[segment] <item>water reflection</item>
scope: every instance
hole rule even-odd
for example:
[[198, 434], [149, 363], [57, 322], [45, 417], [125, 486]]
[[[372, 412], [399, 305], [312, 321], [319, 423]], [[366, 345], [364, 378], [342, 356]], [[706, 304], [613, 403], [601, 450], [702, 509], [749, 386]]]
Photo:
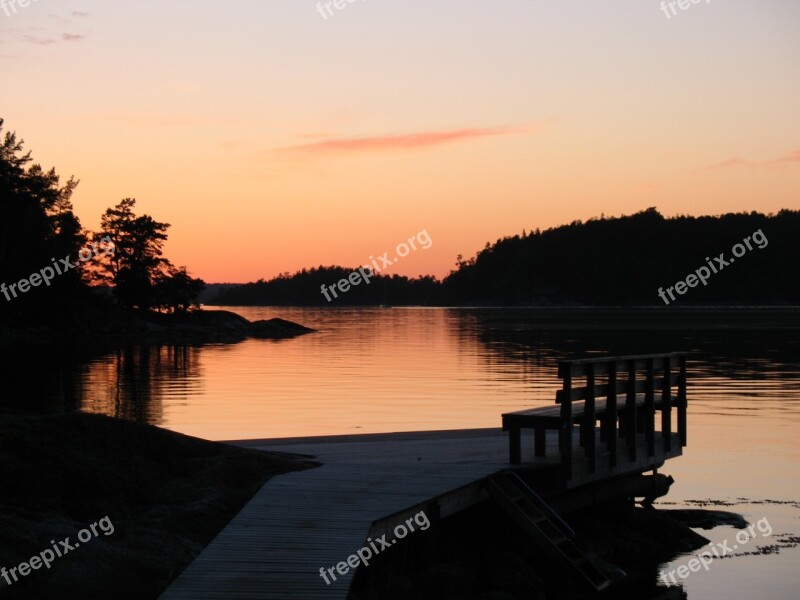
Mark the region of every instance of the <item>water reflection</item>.
[[201, 347], [170, 345], [152, 346], [128, 346], [101, 358], [92, 360], [84, 369], [80, 393], [82, 399], [81, 410], [156, 425], [164, 425], [164, 404], [178, 402], [188, 403], [192, 395], [202, 392], [202, 372], [200, 364]]
[[683, 350], [690, 352], [690, 399], [694, 413], [733, 415], [767, 411], [762, 417], [779, 414], [797, 416], [800, 411], [800, 344], [792, 329], [754, 329], [745, 324], [739, 330], [691, 326], [651, 319], [647, 328], [616, 316], [597, 318], [582, 312], [571, 320], [565, 310], [487, 309], [348, 309], [338, 310], [247, 308], [238, 312], [251, 319], [281, 316], [319, 329], [320, 333], [277, 342], [259, 340], [202, 346], [127, 346], [109, 353], [90, 348], [49, 348], [5, 357], [2, 405], [21, 410], [84, 410], [162, 426], [211, 439], [442, 429], [498, 426], [500, 412], [551, 403], [560, 384], [556, 375], [558, 360], [594, 354], [632, 354]]
[[[550, 383], [545, 388], [554, 393], [559, 383], [554, 377], [559, 360], [597, 355], [619, 355], [685, 351], [689, 353], [690, 386], [693, 401], [724, 400], [726, 405], [717, 407], [721, 412], [744, 400], [748, 406], [738, 406], [736, 410], [763, 410], [768, 402], [772, 409], [795, 413], [800, 411], [800, 342], [795, 329], [774, 327], [755, 329], [749, 326], [721, 328], [681, 323], [664, 323], [654, 318], [647, 326], [640, 324], [634, 329], [616, 327], [622, 319], [594, 323], [591, 328], [576, 329], [568, 323], [554, 323], [554, 319], [531, 316], [529, 311], [456, 310], [457, 330], [462, 340], [473, 337], [486, 349], [480, 356], [487, 369], [523, 373], [534, 380]], [[747, 401], [758, 398], [758, 403]]]
[[30, 412], [50, 412], [79, 410], [82, 402], [82, 386], [84, 370], [89, 354], [86, 350], [57, 344], [52, 344], [34, 348], [22, 348], [0, 354], [0, 363], [2, 367], [2, 378], [0, 378], [0, 406], [7, 410]]
[[[703, 326], [673, 320], [627, 321], [618, 317], [604, 321], [588, 313], [542, 318], [543, 311], [483, 309], [344, 309], [340, 310], [248, 308], [236, 311], [252, 320], [279, 316], [319, 329], [319, 333], [285, 341], [249, 340], [240, 343], [199, 346], [129, 346], [109, 353], [90, 348], [49, 347], [3, 357], [2, 406], [20, 410], [84, 410], [157, 425], [208, 439], [228, 439], [486, 427], [499, 427], [501, 412], [553, 403], [560, 383], [556, 371], [558, 360], [592, 354], [628, 354], [689, 351], [689, 444], [681, 458], [669, 461], [667, 472], [676, 479], [668, 498], [680, 506], [700, 499], [724, 500], [752, 521], [765, 517], [780, 531], [797, 535], [798, 509], [792, 504], [775, 504], [772, 500], [796, 501], [800, 494], [800, 343], [797, 326], [754, 328], [750, 322], [723, 329], [719, 323]], [[740, 559], [721, 561], [708, 576], [696, 574], [683, 585], [692, 600], [739, 596], [736, 590], [752, 588], [752, 569], [739, 569]], [[782, 592], [797, 590], [796, 548], [770, 557], [762, 570], [773, 575], [761, 589], [764, 597], [796, 597]]]

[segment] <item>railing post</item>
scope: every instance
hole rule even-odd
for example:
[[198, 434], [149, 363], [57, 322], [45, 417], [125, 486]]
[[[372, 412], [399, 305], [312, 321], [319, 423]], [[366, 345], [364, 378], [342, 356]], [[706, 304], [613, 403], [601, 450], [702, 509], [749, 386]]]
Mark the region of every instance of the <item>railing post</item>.
[[511, 464], [517, 465], [521, 463], [521, 430], [519, 426], [512, 426], [509, 427], [509, 442], [510, 440], [509, 450], [510, 454], [509, 459]]
[[563, 395], [561, 403], [561, 421], [559, 431], [559, 444], [563, 469], [566, 482], [572, 479], [572, 399], [571, 395], [572, 379], [572, 367], [571, 363], [562, 363], [562, 368], [564, 368], [563, 379]]
[[678, 429], [681, 445], [685, 447], [687, 444], [687, 380], [686, 355], [680, 355], [679, 360], [678, 395], [677, 399], [678, 411]]
[[[675, 452], [678, 439], [683, 447], [687, 441], [687, 357], [680, 353], [630, 356], [610, 358], [563, 361], [559, 364], [559, 374], [563, 385], [556, 398], [561, 405], [558, 415], [558, 440], [565, 483], [575, 478], [573, 459], [575, 439], [579, 440], [584, 451], [579, 457], [578, 463], [585, 474], [597, 473], [597, 417], [601, 419], [600, 459], [602, 466], [606, 466], [604, 452], [608, 453], [608, 467], [615, 470], [621, 461], [635, 463], [643, 458], [655, 458]], [[543, 416], [540, 421], [531, 420], [532, 424], [526, 425], [536, 429], [536, 456], [543, 456], [546, 428], [553, 427], [552, 416]], [[661, 412], [660, 432], [661, 440], [656, 447], [656, 410]], [[576, 415], [572, 402], [577, 398], [583, 400], [580, 414]], [[600, 389], [604, 406], [598, 414], [597, 395]], [[620, 460], [618, 437], [625, 439]], [[573, 379], [578, 375], [578, 388], [573, 391]], [[678, 410], [677, 425], [673, 423], [673, 411]], [[637, 443], [643, 439], [643, 448]], [[515, 449], [512, 440], [512, 457]]]
[[672, 415], [671, 408], [671, 362], [670, 357], [664, 357], [664, 363], [661, 402], [662, 418], [661, 427], [661, 431], [663, 442], [663, 448], [665, 452], [671, 452], [671, 419]]
[[655, 457], [654, 428], [655, 413], [654, 406], [654, 390], [655, 386], [654, 377], [654, 358], [649, 358], [646, 360], [647, 368], [645, 392], [644, 423], [644, 429], [647, 452], [647, 456], [651, 457]]
[[589, 473], [594, 473], [596, 465], [595, 438], [595, 426], [596, 422], [595, 401], [595, 382], [594, 363], [590, 363], [586, 365], [586, 376], [587, 380], [586, 389], [586, 396], [584, 408], [584, 417], [580, 429], [585, 430], [582, 437], [584, 442], [586, 456], [588, 463], [588, 469]]
[[628, 374], [626, 402], [626, 421], [625, 425], [626, 437], [629, 453], [629, 460], [634, 462], [637, 458], [637, 423], [638, 419], [637, 415], [636, 398], [636, 367], [634, 358], [628, 361]]
[[607, 448], [610, 455], [610, 467], [615, 467], [617, 463], [617, 458], [616, 454], [617, 448], [617, 366], [616, 361], [609, 363], [608, 372], [608, 386], [607, 403], [605, 419], [606, 439]]

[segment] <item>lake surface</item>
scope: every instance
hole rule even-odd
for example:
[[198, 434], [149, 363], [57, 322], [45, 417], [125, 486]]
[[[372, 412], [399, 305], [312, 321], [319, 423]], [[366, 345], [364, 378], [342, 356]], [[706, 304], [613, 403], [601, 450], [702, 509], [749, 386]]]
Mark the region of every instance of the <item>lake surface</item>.
[[[769, 523], [770, 536], [759, 531], [730, 555], [679, 581], [691, 599], [732, 598], [800, 598], [800, 548], [800, 368], [800, 346], [796, 329], [715, 328], [667, 326], [603, 330], [591, 326], [591, 312], [582, 315], [580, 328], [564, 321], [556, 327], [542, 327], [534, 310], [409, 308], [379, 309], [308, 309], [302, 308], [232, 308], [250, 320], [279, 316], [318, 329], [318, 333], [281, 341], [258, 340], [198, 347], [131, 347], [83, 360], [79, 351], [65, 361], [62, 353], [7, 357], [8, 374], [2, 404], [28, 408], [32, 397], [40, 410], [83, 410], [145, 422], [203, 438], [221, 440], [402, 431], [499, 427], [501, 412], [554, 403], [558, 360], [595, 353], [627, 354], [676, 351], [692, 351], [689, 363], [689, 444], [682, 455], [662, 468], [676, 479], [664, 506], [697, 507], [707, 502], [743, 514], [751, 522]], [[701, 533], [714, 542], [734, 543], [738, 530], [721, 527]], [[690, 556], [677, 558], [666, 570], [688, 563]], [[766, 555], [751, 554], [775, 546], [779, 552]]]

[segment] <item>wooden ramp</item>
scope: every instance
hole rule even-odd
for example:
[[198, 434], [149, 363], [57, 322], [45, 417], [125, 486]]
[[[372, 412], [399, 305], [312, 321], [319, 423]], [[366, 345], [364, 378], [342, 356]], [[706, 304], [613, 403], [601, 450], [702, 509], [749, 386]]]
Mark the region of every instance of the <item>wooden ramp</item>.
[[[508, 468], [508, 437], [499, 429], [477, 430], [368, 435], [238, 442], [249, 447], [312, 456], [323, 463], [321, 467], [279, 476], [270, 480], [160, 597], [165, 600], [241, 599], [282, 600], [344, 599], [347, 595], [353, 571], [326, 585], [319, 570], [334, 567], [364, 546], [369, 534], [373, 539], [422, 510], [439, 513], [442, 518], [488, 497], [483, 484], [485, 478]], [[670, 453], [626, 463], [624, 455], [614, 467], [600, 463], [592, 474], [585, 473], [583, 452], [576, 452], [573, 458], [574, 485], [660, 466], [665, 459], [681, 454], [679, 442]], [[548, 458], [534, 457], [533, 447], [523, 449], [523, 464], [519, 468], [529, 473], [532, 469], [550, 473], [559, 466], [557, 433], [551, 431], [546, 440]]]

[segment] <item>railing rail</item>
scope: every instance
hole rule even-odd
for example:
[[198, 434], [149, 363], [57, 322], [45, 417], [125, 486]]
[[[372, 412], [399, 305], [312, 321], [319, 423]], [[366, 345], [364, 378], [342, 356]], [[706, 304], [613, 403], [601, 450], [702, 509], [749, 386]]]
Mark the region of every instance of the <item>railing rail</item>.
[[[662, 354], [608, 357], [563, 361], [559, 363], [559, 376], [562, 380], [562, 389], [558, 392], [556, 401], [561, 405], [559, 439], [561, 457], [567, 480], [572, 478], [573, 435], [573, 401], [583, 401], [583, 416], [579, 422], [580, 431], [579, 440], [585, 451], [589, 472], [595, 472], [596, 462], [595, 426], [598, 416], [601, 422], [601, 440], [605, 445], [611, 467], [616, 466], [618, 438], [625, 441], [630, 461], [637, 459], [636, 433], [644, 434], [646, 455], [653, 458], [656, 453], [656, 412], [661, 412], [659, 442], [666, 453], [672, 449], [672, 409], [677, 409], [677, 432], [682, 446], [687, 445], [687, 398], [686, 353], [669, 353]], [[599, 397], [605, 404], [604, 409], [598, 413], [596, 404]], [[624, 405], [618, 406], [619, 398], [624, 398]]]

